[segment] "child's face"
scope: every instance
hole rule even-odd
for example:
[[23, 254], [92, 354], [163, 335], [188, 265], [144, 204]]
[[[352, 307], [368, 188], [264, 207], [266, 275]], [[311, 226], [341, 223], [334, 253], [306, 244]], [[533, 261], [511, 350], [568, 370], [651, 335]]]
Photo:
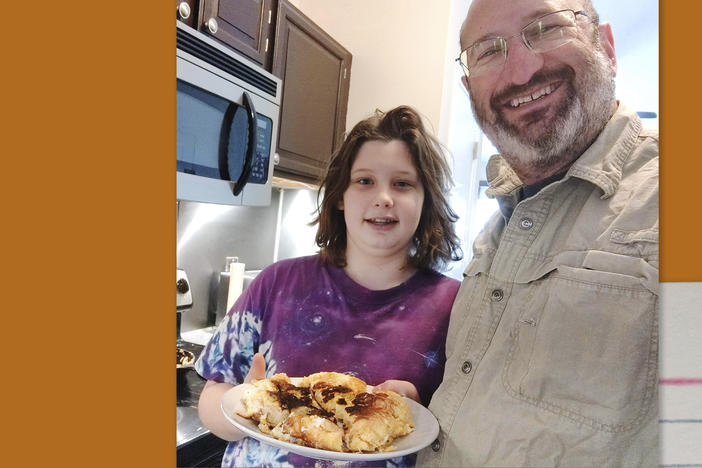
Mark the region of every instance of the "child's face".
[[406, 144], [398, 139], [389, 142], [375, 141], [367, 141], [361, 147], [351, 168], [350, 183], [339, 206], [344, 212], [347, 234], [347, 257], [359, 253], [372, 256], [385, 257], [396, 255], [406, 255], [411, 242], [420, 220], [424, 198], [424, 189]]

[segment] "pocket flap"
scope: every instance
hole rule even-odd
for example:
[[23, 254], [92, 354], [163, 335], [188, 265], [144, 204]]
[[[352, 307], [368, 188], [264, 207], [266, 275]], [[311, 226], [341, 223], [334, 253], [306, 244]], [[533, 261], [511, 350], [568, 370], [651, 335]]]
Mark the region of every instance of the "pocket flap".
[[639, 279], [644, 287], [654, 294], [658, 295], [658, 269], [654, 267], [641, 258], [601, 251], [591, 250], [593, 251], [587, 251], [583, 259], [582, 267], [588, 269], [630, 276]]
[[626, 231], [617, 229], [613, 229], [610, 234], [610, 240], [615, 243], [620, 244], [627, 244], [635, 242], [648, 242], [659, 243], [659, 233], [658, 229], [646, 229], [634, 231]]
[[642, 287], [654, 294], [658, 295], [658, 269], [641, 258], [609, 252], [596, 250], [588, 250], [584, 251], [570, 251], [562, 252], [538, 265], [524, 263], [524, 267], [519, 270], [515, 277], [515, 282], [524, 284], [541, 279], [559, 268], [570, 268], [590, 270], [621, 275], [628, 277], [628, 285], [635, 279], [639, 281]]

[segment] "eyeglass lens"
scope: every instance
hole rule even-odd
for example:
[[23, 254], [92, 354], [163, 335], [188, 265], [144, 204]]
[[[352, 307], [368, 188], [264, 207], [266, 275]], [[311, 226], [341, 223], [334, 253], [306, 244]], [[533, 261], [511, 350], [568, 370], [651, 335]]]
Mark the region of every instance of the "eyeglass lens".
[[[538, 53], [549, 51], [564, 45], [572, 40], [575, 36], [576, 30], [575, 13], [569, 9], [548, 14], [536, 19], [525, 26], [520, 34], [525, 45], [530, 48], [533, 52]], [[469, 76], [474, 76], [488, 72], [495, 71], [504, 65], [507, 55], [507, 39], [502, 37], [495, 37], [474, 44], [461, 52], [459, 59]]]

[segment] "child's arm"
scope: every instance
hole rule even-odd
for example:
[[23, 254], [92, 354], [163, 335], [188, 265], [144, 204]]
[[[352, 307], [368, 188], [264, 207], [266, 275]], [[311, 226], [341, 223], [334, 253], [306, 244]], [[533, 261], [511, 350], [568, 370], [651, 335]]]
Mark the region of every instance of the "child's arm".
[[[223, 415], [220, 405], [221, 397], [225, 392], [234, 387], [234, 385], [227, 383], [208, 380], [205, 385], [201, 393], [198, 405], [198, 413], [201, 421], [213, 434], [222, 439], [230, 441], [237, 441], [245, 436], [242, 432], [235, 428]], [[264, 378], [266, 365], [262, 354], [258, 353], [254, 355], [252, 365], [244, 381], [246, 384], [252, 380]]]

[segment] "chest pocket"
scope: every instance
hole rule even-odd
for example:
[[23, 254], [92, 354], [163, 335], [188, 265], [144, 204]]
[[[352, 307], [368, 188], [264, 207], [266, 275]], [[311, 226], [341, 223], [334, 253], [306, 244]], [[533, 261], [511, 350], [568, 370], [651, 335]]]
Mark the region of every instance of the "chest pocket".
[[578, 258], [575, 266], [555, 262], [542, 276], [515, 288], [523, 288], [522, 310], [510, 333], [510, 345], [502, 377], [504, 386], [513, 397], [600, 431], [619, 432], [634, 430], [643, 422], [656, 400], [658, 340], [657, 301], [657, 270], [642, 260], [608, 252], [589, 252]]

